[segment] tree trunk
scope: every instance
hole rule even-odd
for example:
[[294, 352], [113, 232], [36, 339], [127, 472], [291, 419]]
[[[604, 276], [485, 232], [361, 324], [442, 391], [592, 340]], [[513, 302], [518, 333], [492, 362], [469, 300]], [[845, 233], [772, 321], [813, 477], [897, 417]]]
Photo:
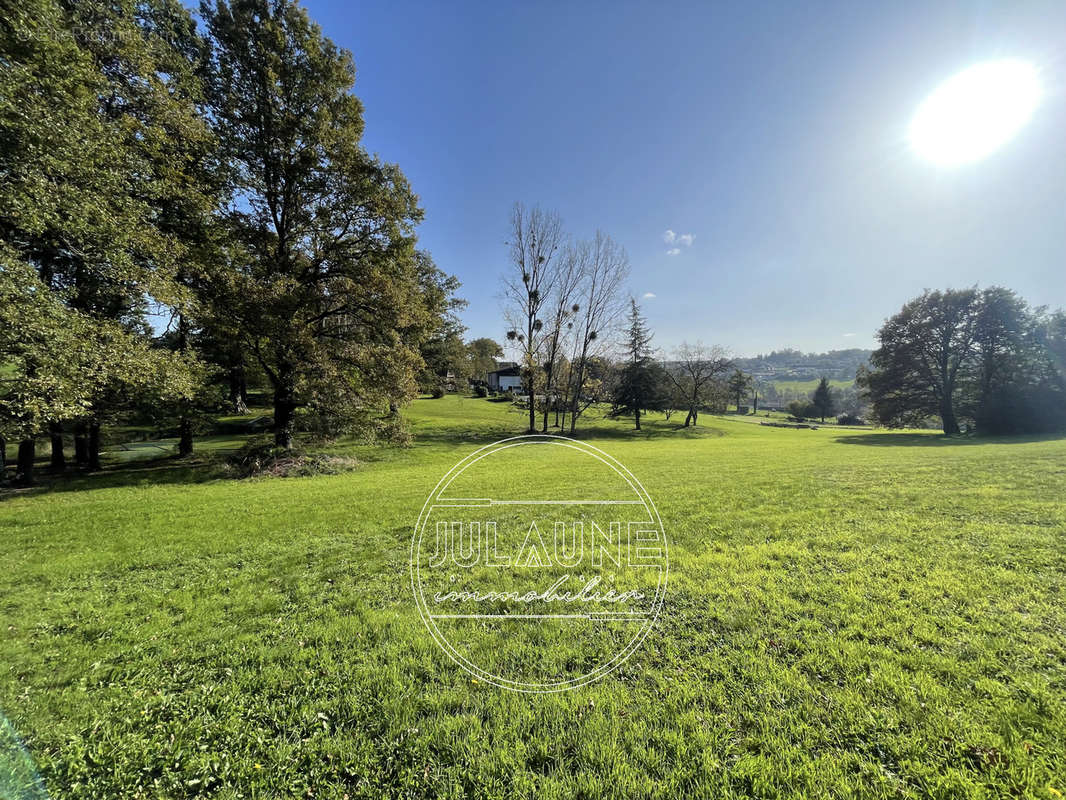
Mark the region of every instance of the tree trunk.
[[50, 433], [51, 449], [50, 470], [54, 472], [61, 472], [65, 471], [66, 465], [64, 449], [63, 427], [61, 423], [54, 422], [49, 425]]
[[529, 407], [528, 411], [529, 421], [529, 428], [528, 433], [532, 434], [536, 433], [535, 391], [532, 375], [530, 377], [530, 388], [528, 394], [528, 401]]
[[641, 430], [640, 417], [641, 413], [639, 407], [635, 407], [634, 412], [635, 410], [635, 430]]
[[35, 439], [31, 437], [21, 441], [18, 446], [15, 481], [16, 485], [23, 486], [32, 486], [34, 483], [34, 464], [36, 452]]
[[573, 387], [573, 398], [570, 413], [571, 418], [570, 425], [570, 436], [574, 435], [579, 414], [579, 406], [581, 399], [581, 394], [580, 390], [583, 383], [586, 353], [583, 349], [577, 369], [577, 377]]
[[[191, 402], [181, 400], [179, 407], [179, 436], [178, 451], [179, 457], [185, 457], [193, 454], [193, 425], [189, 413], [192, 406]], [[187, 354], [190, 348], [189, 341], [190, 326], [186, 314], [180, 313], [178, 319], [178, 325], [179, 349], [182, 354]]]
[[295, 410], [296, 406], [292, 389], [283, 383], [275, 389], [274, 398], [274, 424], [275, 446], [287, 450], [292, 450], [295, 421]]
[[4, 485], [6, 478], [6, 440], [2, 437], [0, 437], [0, 485]]
[[959, 426], [951, 402], [950, 394], [945, 394], [945, 398], [941, 400], [940, 407], [940, 412], [942, 419], [942, 427], [945, 434], [951, 435], [960, 433]]
[[193, 434], [193, 426], [190, 418], [183, 415], [180, 420], [179, 425], [179, 438], [178, 451], [179, 457], [183, 457], [191, 455], [194, 449]]
[[100, 452], [100, 426], [99, 422], [93, 421], [88, 424], [88, 460], [87, 469], [91, 471], [97, 471], [101, 469]]
[[689, 408], [684, 427], [688, 427], [689, 425], [696, 426], [698, 418], [698, 410], [697, 406], [694, 402]]
[[230, 367], [228, 376], [229, 382], [229, 402], [233, 414], [245, 414], [249, 411], [247, 403], [247, 387], [245, 369], [242, 357], [238, 356], [239, 361]]
[[89, 451], [87, 427], [85, 421], [78, 421], [75, 426], [74, 434], [75, 462], [78, 468], [87, 468], [89, 463]]

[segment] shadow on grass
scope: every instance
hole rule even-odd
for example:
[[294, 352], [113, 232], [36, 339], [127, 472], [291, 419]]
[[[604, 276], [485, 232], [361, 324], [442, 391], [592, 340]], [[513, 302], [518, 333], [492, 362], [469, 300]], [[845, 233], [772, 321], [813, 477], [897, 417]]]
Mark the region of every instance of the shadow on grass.
[[[216, 448], [184, 459], [171, 453], [108, 464], [98, 472], [83, 472], [72, 468], [61, 474], [49, 473], [46, 459], [38, 459], [35, 486], [23, 488], [0, 487], [0, 501], [14, 497], [58, 492], [87, 491], [133, 486], [192, 485], [218, 480], [235, 480], [233, 473], [226, 468], [225, 456], [237, 448]], [[702, 425], [685, 427], [682, 422], [656, 419], [644, 421], [641, 430], [633, 429], [631, 418], [612, 419], [601, 417], [584, 418], [573, 436], [567, 431], [550, 425], [547, 434], [593, 443], [672, 439], [682, 440], [725, 437], [725, 432], [717, 427]], [[525, 435], [524, 418], [514, 418], [502, 423], [472, 427], [458, 425], [442, 427], [425, 425], [413, 427], [412, 449], [442, 447], [477, 448], [505, 439]], [[342, 441], [327, 450], [359, 448], [359, 460], [370, 462], [389, 459], [389, 450], [406, 449], [387, 444], [365, 445]], [[166, 449], [162, 442], [136, 443], [133, 449]], [[9, 479], [14, 469], [9, 469]]]
[[[644, 424], [641, 430], [634, 429], [631, 422], [627, 425], [624, 421], [602, 420], [590, 420], [586, 426], [581, 426], [571, 435], [569, 431], [552, 426], [548, 426], [547, 435], [564, 437], [592, 443], [598, 441], [632, 441], [669, 438], [688, 439], [716, 438], [726, 435], [723, 431], [714, 427], [695, 426], [686, 428], [680, 423], [669, 423], [659, 420]], [[413, 431], [413, 446], [449, 445], [453, 446], [486, 445], [504, 439], [527, 435], [528, 431], [522, 427], [493, 426], [470, 429], [454, 428], [439, 428]], [[544, 435], [538, 426], [536, 435]]]
[[833, 441], [843, 444], [870, 446], [902, 447], [952, 447], [989, 444], [1020, 444], [1063, 439], [1063, 434], [1049, 434], [1014, 436], [983, 437], [971, 434], [950, 436], [939, 433], [872, 433], [863, 435], [838, 436]]
[[17, 496], [28, 496], [45, 493], [95, 490], [121, 487], [175, 484], [193, 485], [225, 477], [223, 466], [219, 460], [197, 458], [183, 459], [170, 455], [165, 457], [107, 466], [97, 472], [85, 472], [72, 469], [60, 474], [48, 473], [47, 466], [37, 469], [34, 486], [22, 488], [0, 488], [0, 501]]
[[637, 430], [621, 421], [606, 421], [599, 425], [577, 430], [572, 438], [587, 441], [601, 440], [608, 441], [621, 441], [664, 438], [687, 439], [718, 438], [726, 434], [718, 428], [699, 425], [686, 427], [681, 423], [670, 423], [656, 420], [642, 425], [641, 429]]

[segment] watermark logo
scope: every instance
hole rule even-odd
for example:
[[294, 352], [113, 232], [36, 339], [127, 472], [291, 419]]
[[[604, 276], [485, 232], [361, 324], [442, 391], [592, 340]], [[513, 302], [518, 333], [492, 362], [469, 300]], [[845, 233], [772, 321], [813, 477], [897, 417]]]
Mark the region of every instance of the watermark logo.
[[636, 477], [612, 457], [591, 445], [558, 436], [528, 435], [502, 440], [473, 452], [447, 472], [426, 501], [413, 533], [410, 565], [412, 586], [421, 617], [435, 640], [456, 663], [480, 681], [516, 691], [551, 692], [575, 688], [603, 677], [622, 665], [646, 638], [662, 607], [668, 578], [668, 544], [656, 507]]

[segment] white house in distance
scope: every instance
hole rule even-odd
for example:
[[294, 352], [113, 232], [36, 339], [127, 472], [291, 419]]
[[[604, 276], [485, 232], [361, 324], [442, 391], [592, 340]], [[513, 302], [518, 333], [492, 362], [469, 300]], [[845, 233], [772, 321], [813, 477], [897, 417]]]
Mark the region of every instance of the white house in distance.
[[495, 392], [508, 392], [517, 389], [521, 389], [522, 382], [519, 368], [514, 362], [498, 364], [499, 368], [486, 374], [486, 382], [489, 390]]

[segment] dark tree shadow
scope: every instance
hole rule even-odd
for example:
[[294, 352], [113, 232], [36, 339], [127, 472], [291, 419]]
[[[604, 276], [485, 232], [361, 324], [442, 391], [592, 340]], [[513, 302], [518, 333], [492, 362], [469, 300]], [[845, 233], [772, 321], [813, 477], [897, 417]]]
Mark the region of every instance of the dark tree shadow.
[[226, 477], [222, 461], [216, 458], [179, 458], [173, 454], [159, 458], [141, 460], [106, 466], [99, 471], [83, 472], [72, 468], [61, 474], [49, 473], [47, 467], [38, 466], [33, 486], [22, 488], [0, 487], [0, 501], [6, 498], [46, 493], [94, 490], [121, 487], [173, 484], [198, 484]]
[[[13, 488], [0, 482], [0, 502], [11, 497], [59, 492], [88, 491], [121, 487], [178, 484], [190, 485], [219, 480], [239, 480], [232, 470], [226, 468], [226, 459], [238, 448], [214, 448], [183, 459], [168, 450], [174, 446], [170, 439], [135, 443], [121, 449], [138, 449], [154, 452], [146, 457], [105, 464], [101, 471], [84, 472], [72, 467], [60, 474], [49, 473], [46, 452], [39, 448], [35, 473], [36, 483], [31, 487]], [[643, 420], [642, 430], [633, 429], [632, 418], [584, 417], [572, 437], [567, 430], [550, 426], [546, 433], [591, 443], [673, 439], [680, 440], [717, 438], [728, 434], [715, 425], [683, 426], [683, 416], [670, 421], [659, 418]], [[464, 450], [484, 446], [503, 439], [525, 435], [525, 415], [515, 415], [490, 425], [468, 426], [458, 422], [450, 425], [416, 425], [412, 431], [411, 449], [430, 448], [442, 445]], [[371, 462], [390, 459], [390, 453], [407, 449], [404, 445], [384, 444], [361, 446], [355, 438], [344, 437], [329, 445], [328, 450], [358, 447], [360, 461]], [[225, 426], [225, 432], [232, 436], [236, 429], [250, 436], [260, 432], [258, 419], [254, 425], [236, 424]], [[13, 476], [13, 464], [9, 464], [8, 477]]]

